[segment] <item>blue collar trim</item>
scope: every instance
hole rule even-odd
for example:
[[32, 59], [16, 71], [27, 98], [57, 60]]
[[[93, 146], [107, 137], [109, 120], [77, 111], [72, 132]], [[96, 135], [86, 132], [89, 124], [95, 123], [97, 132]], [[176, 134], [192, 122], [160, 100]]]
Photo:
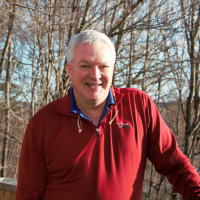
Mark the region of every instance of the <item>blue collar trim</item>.
[[[71, 87], [70, 90], [70, 111], [73, 113], [75, 113], [88, 120], [92, 122], [93, 124], [93, 121], [83, 113], [82, 112], [76, 105], [76, 103], [74, 97], [73, 91], [73, 87]], [[112, 95], [111, 88], [109, 88], [109, 91], [105, 107], [102, 114], [98, 124], [98, 128], [103, 118], [109, 110], [109, 106], [114, 104], [114, 100]]]

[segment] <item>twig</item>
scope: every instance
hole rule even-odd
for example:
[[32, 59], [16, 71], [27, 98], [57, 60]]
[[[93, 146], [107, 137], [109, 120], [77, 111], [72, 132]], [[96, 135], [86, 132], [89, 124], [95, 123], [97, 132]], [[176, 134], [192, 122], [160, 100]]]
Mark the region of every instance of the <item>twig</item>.
[[1, 101], [8, 110], [9, 108], [14, 117], [15, 117], [20, 121], [28, 123], [26, 122], [28, 121], [25, 121], [21, 118], [16, 115], [12, 110], [11, 108], [7, 106], [7, 105], [1, 97], [0, 98]]

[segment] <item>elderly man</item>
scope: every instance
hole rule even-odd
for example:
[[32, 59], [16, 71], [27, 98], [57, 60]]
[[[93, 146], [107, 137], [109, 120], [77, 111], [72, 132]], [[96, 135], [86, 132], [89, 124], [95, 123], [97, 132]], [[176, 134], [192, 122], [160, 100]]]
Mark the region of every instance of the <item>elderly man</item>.
[[73, 85], [66, 96], [51, 103], [36, 113], [29, 123], [25, 134], [21, 152], [19, 168], [18, 181], [16, 200], [34, 200], [38, 199], [47, 200], [140, 200], [142, 196], [142, 188], [147, 157], [153, 163], [158, 173], [167, 177], [170, 183], [174, 185], [174, 190], [182, 194], [185, 200], [200, 199], [200, 177], [185, 155], [179, 150], [174, 136], [164, 122], [151, 98], [140, 90], [127, 88], [115, 88], [111, 87], [115, 58], [115, 49], [113, 44], [107, 36], [97, 31], [84, 31], [72, 38], [67, 49], [67, 61], [66, 68]]

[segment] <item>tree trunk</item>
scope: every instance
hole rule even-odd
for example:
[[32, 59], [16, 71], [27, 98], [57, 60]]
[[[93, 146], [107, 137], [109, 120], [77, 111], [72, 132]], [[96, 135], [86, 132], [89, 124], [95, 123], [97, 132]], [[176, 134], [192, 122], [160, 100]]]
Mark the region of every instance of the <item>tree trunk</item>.
[[9, 99], [10, 93], [10, 75], [12, 60], [12, 41], [10, 41], [9, 47], [9, 51], [8, 60], [9, 60], [6, 73], [6, 83], [5, 98], [5, 102], [7, 106], [7, 108], [5, 108], [5, 130], [3, 140], [2, 151], [1, 168], [1, 177], [5, 177], [6, 175], [6, 169], [7, 165], [6, 163], [7, 159], [8, 145], [8, 135], [10, 128], [10, 97]]
[[9, 18], [8, 31], [8, 33], [5, 45], [4, 46], [2, 56], [0, 62], [0, 79], [1, 77], [1, 73], [2, 73], [6, 58], [7, 53], [11, 40], [13, 27], [15, 19], [15, 7], [14, 3], [17, 1], [15, 0], [14, 1], [13, 3], [10, 4], [10, 10], [11, 10]]

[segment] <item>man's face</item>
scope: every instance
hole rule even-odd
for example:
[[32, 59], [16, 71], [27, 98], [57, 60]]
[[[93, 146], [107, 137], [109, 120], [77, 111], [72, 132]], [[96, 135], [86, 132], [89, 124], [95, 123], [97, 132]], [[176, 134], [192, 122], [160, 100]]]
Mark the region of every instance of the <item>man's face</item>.
[[105, 101], [107, 97], [109, 90], [110, 85], [111, 87], [113, 73], [114, 65], [110, 48], [107, 44], [101, 43], [96, 45], [92, 44], [86, 44], [82, 46], [77, 46], [74, 50], [73, 56], [73, 60], [71, 63], [67, 63], [66, 68], [73, 85], [74, 93], [77, 104], [84, 103], [92, 105], [99, 105]]

